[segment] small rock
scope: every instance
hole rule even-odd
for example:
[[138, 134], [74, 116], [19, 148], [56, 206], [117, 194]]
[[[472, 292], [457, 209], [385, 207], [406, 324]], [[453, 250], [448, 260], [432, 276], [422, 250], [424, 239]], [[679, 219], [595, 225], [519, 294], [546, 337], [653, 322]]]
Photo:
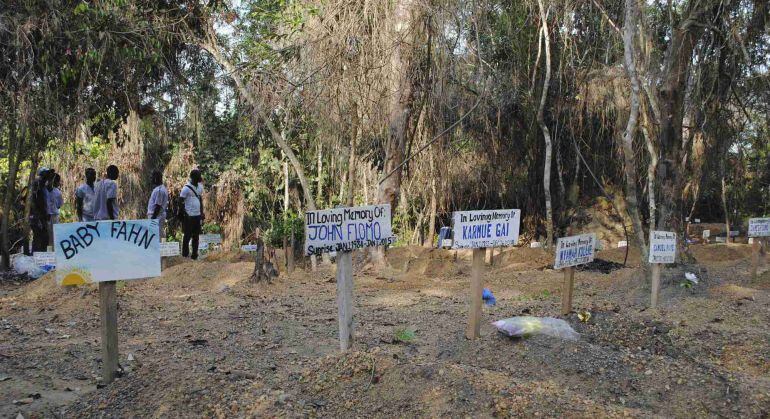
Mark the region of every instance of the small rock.
[[21, 414], [23, 413], [18, 413], [16, 417], [16, 419], [25, 419], [25, 417]]
[[134, 361], [134, 357], [132, 353], [129, 353], [127, 356], [127, 361], [131, 362]]
[[16, 405], [23, 405], [32, 403], [35, 400], [31, 397], [26, 397], [28, 398], [25, 398], [17, 400], [13, 400], [13, 404]]
[[647, 370], [646, 370], [644, 374], [649, 376], [650, 375], [654, 372], [653, 371], [649, 369]]

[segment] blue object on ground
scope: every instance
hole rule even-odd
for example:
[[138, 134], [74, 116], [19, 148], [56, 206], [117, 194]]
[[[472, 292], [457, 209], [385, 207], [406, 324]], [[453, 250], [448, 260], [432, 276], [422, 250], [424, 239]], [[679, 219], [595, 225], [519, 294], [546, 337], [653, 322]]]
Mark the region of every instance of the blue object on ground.
[[483, 291], [482, 295], [482, 299], [487, 305], [491, 306], [496, 304], [496, 300], [492, 292], [488, 288], [484, 288]]

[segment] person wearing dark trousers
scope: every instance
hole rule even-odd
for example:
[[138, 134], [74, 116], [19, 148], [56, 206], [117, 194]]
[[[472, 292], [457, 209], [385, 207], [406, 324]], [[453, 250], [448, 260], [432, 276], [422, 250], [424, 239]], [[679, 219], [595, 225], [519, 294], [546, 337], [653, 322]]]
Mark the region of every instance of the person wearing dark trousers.
[[48, 202], [48, 195], [47, 184], [52, 171], [45, 167], [41, 167], [35, 180], [32, 186], [32, 206], [30, 209], [30, 226], [33, 234], [32, 247], [32, 252], [45, 252], [49, 244], [48, 223], [49, 219]]
[[[189, 181], [185, 184], [180, 193], [180, 198], [179, 207], [183, 212], [182, 216], [183, 238], [182, 257], [189, 257], [195, 261], [198, 257], [199, 237], [201, 233], [202, 225], [205, 219], [202, 202], [203, 189], [201, 172], [197, 169], [191, 171]], [[192, 251], [190, 251], [190, 243], [192, 246]]]

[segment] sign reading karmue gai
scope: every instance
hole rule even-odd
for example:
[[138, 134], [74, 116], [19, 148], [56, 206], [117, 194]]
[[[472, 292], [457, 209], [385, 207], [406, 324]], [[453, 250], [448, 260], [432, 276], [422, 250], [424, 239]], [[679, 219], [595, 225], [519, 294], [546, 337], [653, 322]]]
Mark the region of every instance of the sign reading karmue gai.
[[750, 237], [766, 237], [770, 236], [770, 218], [753, 218], [749, 220], [748, 235]]
[[389, 204], [367, 206], [339, 208], [306, 212], [305, 224], [305, 255], [319, 255], [323, 253], [351, 251], [359, 248], [388, 245], [393, 244], [396, 240], [392, 233], [391, 222], [391, 209]]
[[520, 220], [520, 210], [516, 209], [500, 210], [458, 211], [453, 213], [453, 248], [478, 248], [504, 246], [516, 245], [518, 241]]
[[594, 259], [596, 238], [594, 233], [559, 238], [557, 242], [554, 269], [558, 269], [580, 265], [592, 262]]
[[650, 231], [650, 246], [649, 263], [665, 264], [674, 263], [676, 254], [676, 232], [658, 231]]
[[61, 285], [77, 285], [87, 283], [155, 277], [161, 274], [159, 230], [157, 220], [137, 220], [133, 221], [106, 221], [60, 224], [54, 224], [54, 249], [56, 254], [57, 280]]

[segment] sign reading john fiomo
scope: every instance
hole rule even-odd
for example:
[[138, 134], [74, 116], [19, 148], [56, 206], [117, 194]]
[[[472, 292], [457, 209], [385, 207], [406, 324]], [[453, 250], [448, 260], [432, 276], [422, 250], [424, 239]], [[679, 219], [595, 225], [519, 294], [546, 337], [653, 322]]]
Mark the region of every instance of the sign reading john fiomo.
[[159, 276], [161, 272], [159, 230], [157, 220], [137, 220], [135, 221], [106, 221], [60, 224], [54, 224], [54, 239], [57, 269], [57, 280], [62, 285], [76, 285], [86, 283], [143, 278]]
[[453, 213], [453, 248], [478, 248], [516, 245], [518, 241], [520, 220], [520, 210], [516, 209], [500, 210], [458, 211]]
[[395, 242], [391, 227], [391, 210], [389, 204], [368, 206], [341, 208], [306, 212], [305, 243], [305, 255], [321, 254], [328, 252], [342, 252], [367, 247], [388, 245]]

